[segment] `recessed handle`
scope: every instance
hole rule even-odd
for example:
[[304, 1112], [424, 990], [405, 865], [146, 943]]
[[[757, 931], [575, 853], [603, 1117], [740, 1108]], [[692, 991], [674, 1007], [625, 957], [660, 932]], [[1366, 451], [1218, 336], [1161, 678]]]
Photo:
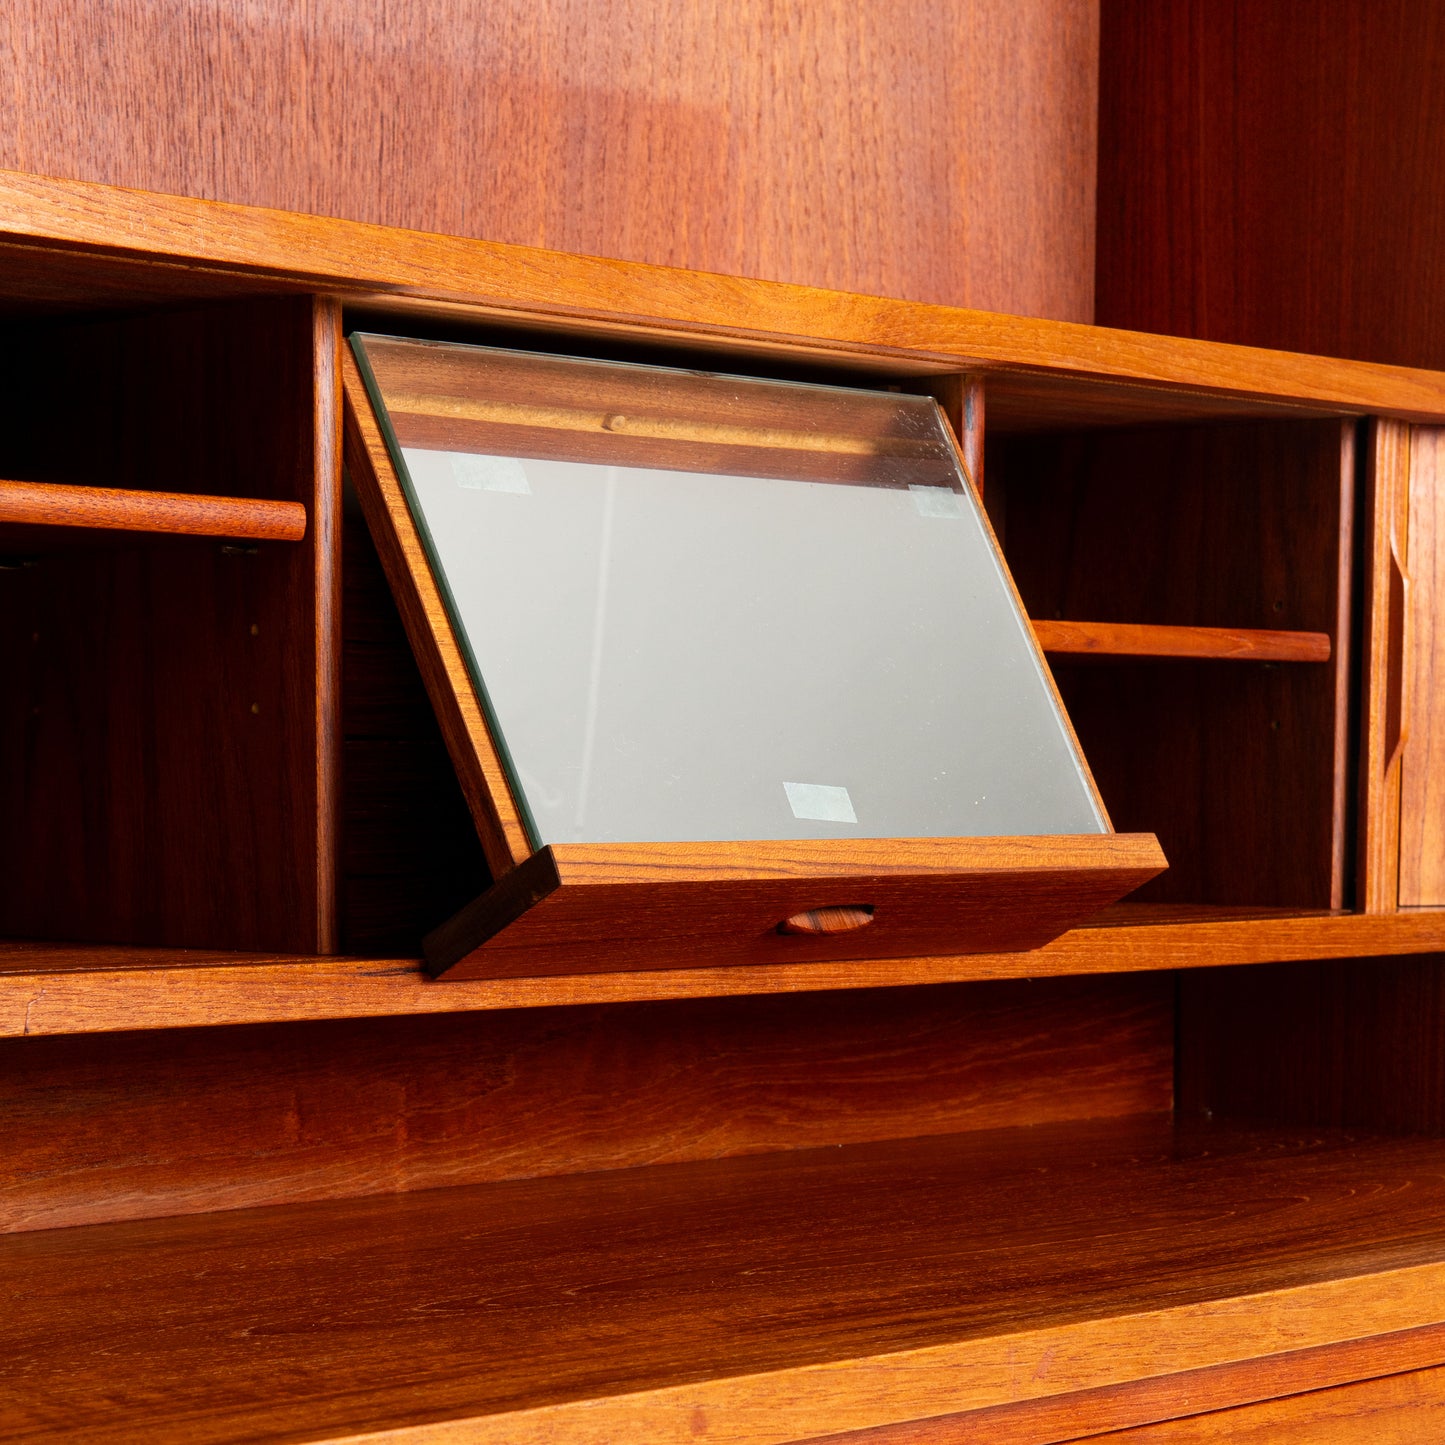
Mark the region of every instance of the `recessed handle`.
[[799, 912], [782, 921], [777, 927], [778, 933], [797, 935], [826, 935], [853, 931], [871, 924], [874, 917], [873, 905], [853, 905], [825, 907]]
[[1385, 773], [1389, 772], [1409, 738], [1409, 703], [1406, 697], [1407, 679], [1406, 654], [1407, 635], [1410, 619], [1410, 578], [1401, 558], [1396, 537], [1392, 534], [1390, 541], [1389, 567], [1386, 703], [1384, 749]]

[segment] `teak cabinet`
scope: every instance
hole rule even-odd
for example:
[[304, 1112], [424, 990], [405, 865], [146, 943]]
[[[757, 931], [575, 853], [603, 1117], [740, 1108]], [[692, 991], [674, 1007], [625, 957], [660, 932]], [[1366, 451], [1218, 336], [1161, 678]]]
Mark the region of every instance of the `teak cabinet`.
[[[1388, 1423], [1404, 1440], [1437, 1434], [1445, 1350], [1445, 834], [1436, 659], [1445, 375], [844, 295], [0, 174], [0, 291], [8, 337], [0, 457], [0, 1058], [4, 1120], [0, 1439], [564, 1441], [988, 1441], [1326, 1439]], [[343, 460], [343, 338], [355, 329], [934, 395], [949, 417], [1117, 833], [1156, 834], [1171, 866], [1129, 898], [1034, 950], [738, 961], [725, 950], [519, 970], [521, 976], [432, 981], [420, 940], [492, 881], [448, 742], [437, 658], [415, 652]]]

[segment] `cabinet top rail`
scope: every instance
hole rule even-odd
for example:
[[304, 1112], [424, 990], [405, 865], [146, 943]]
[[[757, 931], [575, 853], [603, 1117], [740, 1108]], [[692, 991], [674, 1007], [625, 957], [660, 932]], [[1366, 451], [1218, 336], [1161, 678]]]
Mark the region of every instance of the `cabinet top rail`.
[[330, 294], [355, 307], [430, 318], [471, 319], [575, 334], [624, 335], [745, 355], [789, 358], [907, 375], [978, 370], [990, 375], [990, 421], [1009, 424], [1160, 420], [1228, 415], [1377, 413], [1417, 421], [1445, 421], [1445, 373], [1288, 353], [861, 295], [392, 228], [379, 225], [0, 171], [0, 307], [16, 310], [102, 308], [301, 291]]

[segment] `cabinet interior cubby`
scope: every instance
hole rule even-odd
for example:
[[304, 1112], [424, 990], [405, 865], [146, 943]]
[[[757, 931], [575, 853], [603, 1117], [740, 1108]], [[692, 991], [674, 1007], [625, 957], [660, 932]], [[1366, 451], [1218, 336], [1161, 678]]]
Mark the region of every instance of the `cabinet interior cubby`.
[[1051, 657], [1055, 677], [1116, 828], [1157, 831], [1172, 867], [1134, 894], [1132, 901], [1317, 910], [1344, 908], [1350, 896], [1348, 829], [1353, 779], [1350, 730], [1355, 428], [1347, 422], [1267, 420], [998, 436], [989, 443], [986, 500], [1028, 612], [1035, 619], [1320, 634], [1330, 639], [1328, 661], [1264, 662], [1241, 658]]
[[[308, 219], [305, 266], [273, 240], [289, 222], [110, 193], [87, 204], [185, 212], [184, 238], [133, 295], [111, 252], [121, 224], [56, 263], [56, 284], [123, 312], [13, 319], [0, 481], [51, 485], [298, 503], [307, 521], [299, 542], [1, 525], [0, 662], [17, 682], [0, 697], [0, 1094], [9, 1133], [0, 1197], [0, 1274], [17, 1303], [0, 1326], [18, 1438], [345, 1440], [395, 1427], [488, 1442], [873, 1439], [945, 1440], [962, 1430], [1038, 1445], [1148, 1423], [1175, 1408], [1217, 1408], [1445, 1361], [1440, 911], [1364, 912], [1352, 876], [1360, 738], [1377, 706], [1361, 641], [1380, 620], [1365, 553], [1379, 521], [1355, 492], [1359, 417], [1445, 417], [1445, 380], [1354, 366], [1138, 338], [898, 303], [810, 293], [552, 256], [566, 282], [536, 300], [541, 253], [465, 243], [442, 255], [379, 228]], [[552, 351], [633, 347], [726, 370], [940, 390], [971, 460], [985, 434], [984, 499], [1116, 828], [1158, 832], [1172, 869], [1140, 896], [1031, 953], [430, 982], [417, 959], [422, 935], [489, 881], [475, 827], [375, 547], [341, 475], [337, 352], [348, 304], [392, 330], [494, 336]]]
[[156, 535], [142, 531], [1, 525], [0, 664], [13, 680], [0, 701], [0, 928], [4, 937], [196, 948], [323, 952], [334, 940], [327, 710], [332, 660], [332, 497], [317, 485], [317, 305], [305, 298], [184, 308], [111, 318], [33, 321], [10, 328], [1, 382], [10, 404], [0, 450], [0, 477], [16, 481], [204, 497], [275, 499], [303, 506], [307, 531], [297, 540]]

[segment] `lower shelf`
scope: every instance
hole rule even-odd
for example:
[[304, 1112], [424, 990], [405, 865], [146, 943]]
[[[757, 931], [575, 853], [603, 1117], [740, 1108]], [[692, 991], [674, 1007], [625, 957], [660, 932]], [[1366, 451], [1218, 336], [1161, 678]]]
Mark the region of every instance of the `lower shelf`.
[[1301, 913], [1293, 910], [1124, 903], [1037, 950], [1022, 953], [672, 969], [432, 983], [416, 958], [313, 957], [110, 946], [0, 942], [0, 1037], [382, 1016], [963, 982], [986, 979], [1127, 972], [1445, 951], [1445, 909], [1418, 910], [1392, 915]]
[[[348, 1440], [389, 1429], [421, 1442], [690, 1442], [702, 1438], [767, 1445], [969, 1411], [1081, 1406], [1078, 1418], [1098, 1421], [1098, 1390], [1113, 1390], [1115, 1424], [1159, 1417], [1158, 1381], [1181, 1372], [1213, 1371], [1212, 1409], [1328, 1382], [1329, 1367], [1379, 1374], [1445, 1358], [1445, 1141], [1174, 1126], [1166, 1115], [1001, 1131], [11, 1236], [0, 1245], [0, 1291], [11, 1302], [0, 1324], [0, 1439], [118, 1441]], [[1136, 1386], [1145, 1414], [1126, 1408]]]

